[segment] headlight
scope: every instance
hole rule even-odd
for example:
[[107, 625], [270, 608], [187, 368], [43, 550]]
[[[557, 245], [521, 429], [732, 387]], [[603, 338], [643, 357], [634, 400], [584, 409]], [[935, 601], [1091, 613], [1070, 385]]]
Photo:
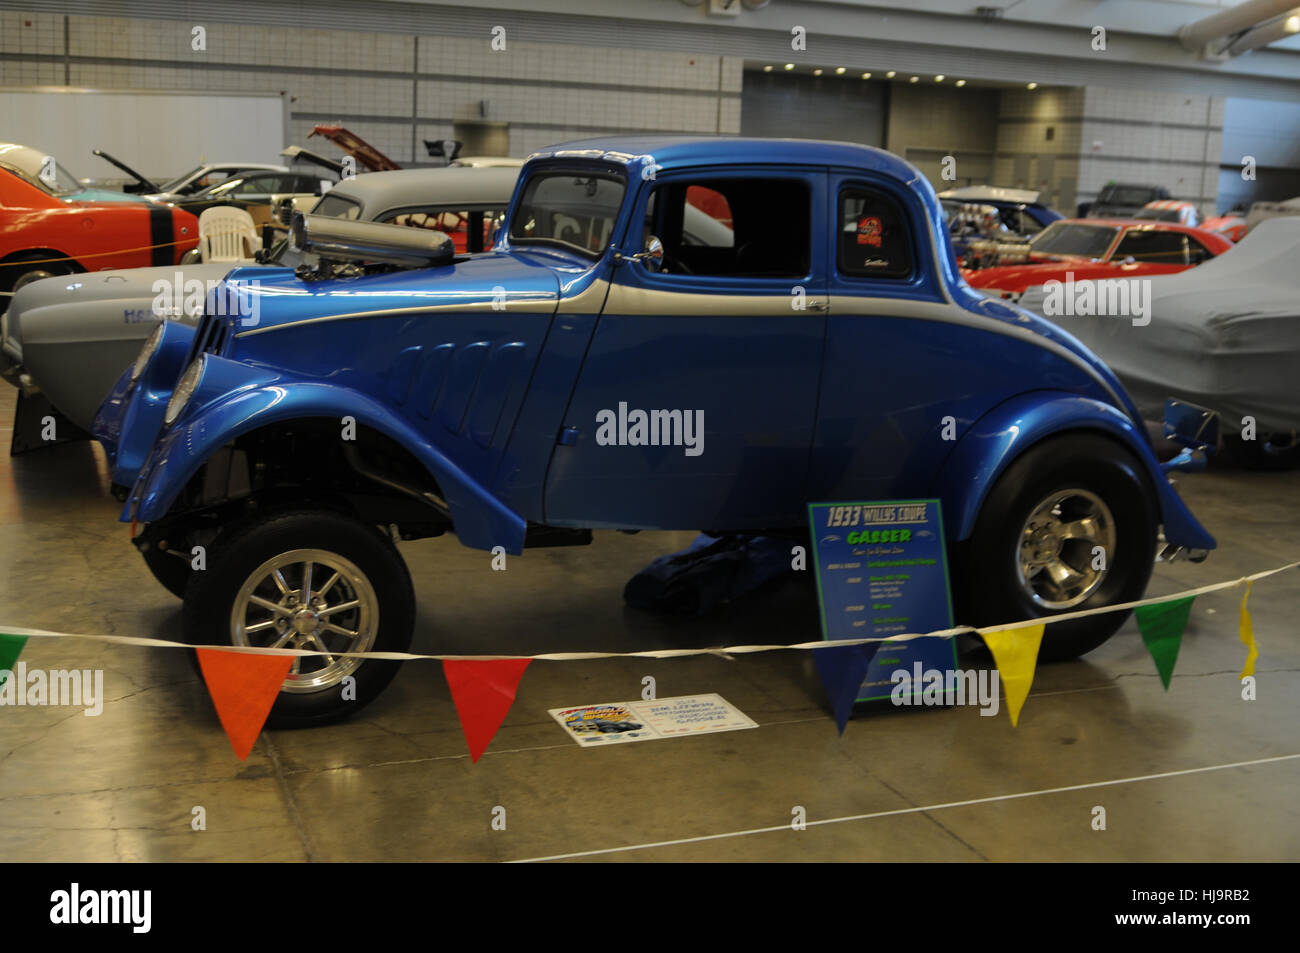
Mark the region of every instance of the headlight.
[[134, 364], [130, 378], [132, 382], [138, 381], [142, 375], [149, 361], [157, 349], [161, 341], [163, 333], [163, 325], [161, 321], [149, 335]]
[[176, 386], [165, 410], [164, 421], [166, 425], [171, 425], [179, 416], [191, 398], [202, 377], [206, 360], [206, 355], [201, 355], [188, 368]]

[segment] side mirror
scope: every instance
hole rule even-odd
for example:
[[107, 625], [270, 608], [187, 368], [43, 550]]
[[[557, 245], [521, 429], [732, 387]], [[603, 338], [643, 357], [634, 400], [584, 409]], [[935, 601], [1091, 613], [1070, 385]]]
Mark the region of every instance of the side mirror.
[[662, 267], [664, 252], [662, 242], [656, 236], [651, 235], [646, 238], [644, 250], [636, 257], [652, 271], [658, 271]]
[[646, 237], [643, 251], [630, 256], [615, 252], [615, 262], [630, 261], [642, 262], [652, 271], [658, 271], [662, 266], [664, 251], [662, 243], [656, 236], [650, 235]]

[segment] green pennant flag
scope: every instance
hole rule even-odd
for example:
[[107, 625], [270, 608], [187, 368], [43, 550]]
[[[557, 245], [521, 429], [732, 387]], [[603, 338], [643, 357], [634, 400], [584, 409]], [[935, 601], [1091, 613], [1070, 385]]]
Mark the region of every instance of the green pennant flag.
[[1187, 625], [1194, 595], [1156, 604], [1136, 607], [1134, 613], [1144, 642], [1154, 661], [1164, 686], [1168, 690], [1178, 654], [1182, 635]]
[[[27, 637], [11, 635], [0, 633], [0, 672], [13, 670], [15, 663], [27, 641]], [[0, 685], [10, 676], [0, 675]]]

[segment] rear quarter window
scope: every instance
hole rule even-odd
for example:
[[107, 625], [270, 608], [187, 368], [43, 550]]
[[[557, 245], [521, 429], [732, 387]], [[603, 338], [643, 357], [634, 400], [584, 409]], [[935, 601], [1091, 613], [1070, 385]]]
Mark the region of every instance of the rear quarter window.
[[915, 274], [911, 234], [901, 208], [895, 200], [880, 192], [862, 187], [848, 187], [840, 191], [836, 248], [837, 269], [845, 276], [873, 278], [906, 279]]

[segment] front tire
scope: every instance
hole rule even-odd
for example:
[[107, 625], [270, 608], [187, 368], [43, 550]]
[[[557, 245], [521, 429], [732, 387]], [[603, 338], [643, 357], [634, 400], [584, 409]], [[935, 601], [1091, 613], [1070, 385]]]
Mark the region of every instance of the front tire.
[[188, 582], [193, 573], [188, 558], [152, 547], [142, 553], [144, 561], [156, 580], [174, 596], [184, 599]]
[[[391, 541], [369, 526], [339, 514], [320, 511], [273, 514], [240, 524], [218, 537], [210, 548], [208, 569], [194, 572], [186, 590], [183, 613], [186, 640], [195, 645], [250, 645], [308, 649], [326, 652], [407, 651], [412, 640], [415, 611], [410, 575]], [[382, 693], [402, 663], [327, 656], [297, 657], [267, 720], [268, 727], [303, 727], [347, 718]]]
[[[986, 626], [1134, 601], [1143, 596], [1153, 568], [1158, 518], [1156, 502], [1140, 462], [1119, 444], [1100, 435], [1081, 433], [1052, 438], [1036, 445], [1011, 464], [989, 493], [959, 558], [961, 603], [971, 625]], [[1129, 613], [1115, 612], [1049, 625], [1045, 631], [1038, 659], [1049, 662], [1073, 659], [1098, 647], [1122, 626]]]

